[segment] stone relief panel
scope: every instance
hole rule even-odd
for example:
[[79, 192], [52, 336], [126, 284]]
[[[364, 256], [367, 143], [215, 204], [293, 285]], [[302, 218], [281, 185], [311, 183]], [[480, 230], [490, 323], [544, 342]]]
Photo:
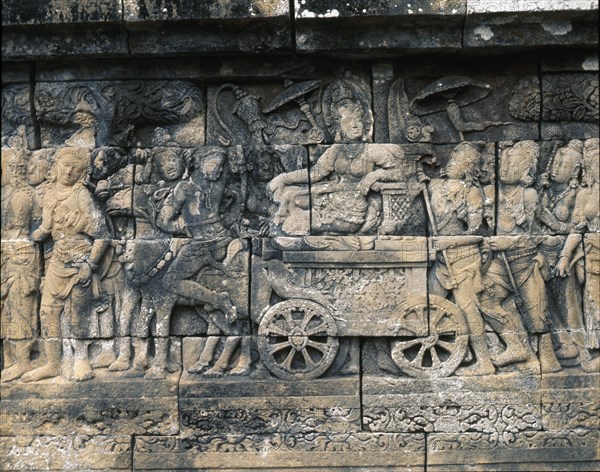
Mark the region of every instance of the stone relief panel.
[[460, 67], [460, 60], [450, 64], [442, 61], [436, 66], [410, 62], [377, 64], [374, 69], [374, 94], [379, 98], [375, 113], [378, 130], [376, 140], [380, 142], [387, 140], [398, 143], [430, 142], [437, 143], [456, 143], [464, 141], [484, 141], [491, 142], [512, 139], [538, 139], [539, 101], [531, 100], [525, 105], [519, 101], [518, 106], [523, 109], [520, 114], [511, 113], [516, 86], [525, 87], [528, 91], [540, 93], [540, 85], [534, 60], [528, 63], [525, 58], [522, 63], [509, 65], [498, 59], [492, 63], [481, 62], [480, 66]]
[[4, 84], [3, 82], [1, 99], [2, 109], [2, 119], [1, 123], [2, 131], [2, 146], [7, 145], [6, 141], [12, 136], [18, 133], [19, 127], [24, 126], [26, 135], [25, 148], [32, 149], [36, 146], [33, 124], [30, 96], [31, 89], [28, 83], [18, 83]]
[[74, 464], [87, 469], [89, 454], [107, 469], [130, 463], [145, 469], [205, 467], [196, 456], [218, 467], [251, 457], [247, 470], [267, 464], [257, 456], [267, 450], [273, 464], [292, 467], [334, 451], [338, 467], [363, 467], [365, 457], [382, 468], [399, 464], [389, 451], [404, 455], [403, 464], [422, 468], [428, 446], [432, 467], [492, 463], [481, 450], [507, 450], [497, 464], [544, 463], [544, 455], [572, 447], [596, 461], [592, 445], [599, 422], [597, 383], [600, 375], [599, 162], [597, 126], [597, 76], [587, 73], [538, 74], [530, 64], [521, 61], [503, 75], [504, 58], [487, 70], [446, 65], [403, 68], [401, 63], [381, 63], [373, 67], [373, 89], [361, 74], [311, 80], [208, 82], [206, 99], [202, 82], [187, 80], [39, 82], [29, 104], [29, 90], [11, 85], [2, 91], [8, 107], [2, 139], [2, 447], [13, 469], [40, 466], [31, 451], [72, 449]]
[[179, 148], [158, 137], [158, 146], [148, 150], [135, 150], [137, 164], [129, 171], [135, 174], [135, 189], [133, 193], [133, 214], [136, 224], [136, 237], [148, 239], [168, 236], [181, 237], [208, 238], [227, 233], [241, 237], [266, 236], [275, 235], [278, 231], [276, 206], [269, 188], [270, 182], [282, 173], [295, 171], [307, 167], [308, 163], [305, 149], [299, 146], [282, 145], [272, 146], [235, 146], [227, 148], [212, 146], [196, 148]]
[[542, 79], [542, 139], [592, 138], [597, 136], [597, 130], [599, 121], [598, 74], [590, 73], [571, 74], [565, 73], [563, 74], [545, 74]]
[[[330, 81], [312, 80], [293, 81], [286, 78], [283, 84], [277, 83], [259, 85], [249, 84], [238, 85], [229, 83], [208, 86], [209, 108], [207, 126], [207, 143], [216, 145], [247, 144], [311, 144], [358, 141], [371, 141], [373, 129], [370, 89], [367, 80], [356, 78]], [[337, 125], [341, 121], [347, 123], [347, 129], [358, 136], [344, 135]], [[360, 125], [355, 123], [360, 115]]]
[[[251, 293], [252, 319], [258, 326], [258, 348], [261, 359], [271, 373], [282, 379], [312, 379], [344, 366], [344, 371], [357, 372], [358, 364], [350, 338], [361, 336], [425, 336], [428, 331], [426, 288], [427, 247], [425, 238], [408, 238], [352, 236], [342, 237], [280, 238], [258, 241], [253, 246], [252, 278], [254, 287]], [[410, 369], [409, 360], [401, 358], [398, 362]], [[345, 355], [350, 356], [348, 365], [343, 366]]]
[[205, 101], [202, 87], [186, 81], [100, 81], [96, 82], [70, 82], [66, 85], [59, 82], [43, 82], [36, 85], [35, 96], [36, 114], [40, 124], [42, 147], [67, 146], [116, 146], [120, 147], [139, 146], [151, 146], [154, 128], [158, 126], [165, 127], [181, 146], [195, 146], [204, 144], [204, 129]]

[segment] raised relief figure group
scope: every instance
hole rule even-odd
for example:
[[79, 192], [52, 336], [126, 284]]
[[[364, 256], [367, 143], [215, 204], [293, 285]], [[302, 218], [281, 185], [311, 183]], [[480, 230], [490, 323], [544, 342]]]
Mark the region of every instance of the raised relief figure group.
[[[370, 143], [373, 121], [368, 96], [350, 79], [330, 83], [322, 92], [321, 116], [315, 117], [305, 99], [321, 85], [317, 83], [288, 85], [287, 94], [259, 112], [257, 98], [233, 87], [238, 102], [233, 112], [252, 128], [253, 146], [180, 147], [164, 128], [155, 128], [152, 146], [96, 146], [93, 139], [69, 140], [58, 148], [28, 152], [22, 133], [2, 140], [2, 278], [1, 301], [3, 359], [2, 382], [33, 382], [62, 375], [77, 382], [94, 378], [96, 368], [159, 380], [180, 369], [172, 340], [175, 311], [200, 320], [206, 341], [187, 372], [206, 376], [247, 375], [256, 368], [249, 301], [260, 299], [267, 313], [274, 293], [280, 299], [305, 299], [307, 307], [322, 306], [327, 312], [332, 294], [316, 288], [283, 260], [269, 259], [258, 238], [277, 237], [276, 250], [322, 248], [375, 252], [377, 239], [392, 240], [397, 236], [429, 237], [428, 266], [425, 284], [430, 295], [449, 301], [464, 319], [468, 346], [456, 375], [483, 376], [507, 369], [550, 372], [573, 366], [587, 372], [600, 371], [600, 190], [598, 138], [541, 144], [529, 140], [497, 143], [497, 176], [487, 143], [462, 141], [455, 145], [440, 170], [433, 168], [437, 147], [427, 142], [427, 148]], [[281, 120], [265, 113], [298, 102], [301, 107], [296, 117], [311, 140], [309, 165], [295, 165], [303, 159], [282, 156], [291, 149], [263, 145], [266, 137], [288, 136]], [[404, 212], [422, 213], [423, 233], [403, 233]], [[279, 333], [294, 346], [302, 344], [292, 333]], [[310, 331], [310, 320], [295, 327]], [[331, 145], [315, 145], [330, 135]], [[359, 365], [352, 353], [347, 364]]]

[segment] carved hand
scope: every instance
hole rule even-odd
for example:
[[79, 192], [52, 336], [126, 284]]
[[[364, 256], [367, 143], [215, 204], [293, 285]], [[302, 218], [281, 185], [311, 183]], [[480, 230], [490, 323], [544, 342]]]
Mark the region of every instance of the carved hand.
[[282, 190], [285, 186], [283, 175], [284, 174], [281, 174], [272, 179], [267, 186], [268, 191], [274, 194], [277, 193]]
[[558, 261], [554, 269], [554, 274], [559, 276], [563, 278], [569, 276], [570, 263], [569, 258], [565, 256], [561, 256]]
[[357, 187], [358, 187], [359, 192], [363, 195], [367, 195], [373, 184], [378, 181], [378, 176], [373, 172], [369, 174], [368, 174], [359, 182]]
[[92, 270], [89, 264], [85, 263], [83, 263], [80, 267], [79, 272], [77, 276], [76, 284], [80, 284], [84, 287], [87, 287], [90, 283], [91, 276], [92, 274]]
[[492, 250], [497, 251], [501, 251], [506, 250], [512, 248], [516, 241], [512, 238], [508, 236], [493, 236], [489, 238], [489, 243]]
[[42, 228], [44, 227], [40, 227], [33, 231], [32, 236], [33, 241], [38, 242], [42, 242], [49, 236], [49, 232], [48, 232]]

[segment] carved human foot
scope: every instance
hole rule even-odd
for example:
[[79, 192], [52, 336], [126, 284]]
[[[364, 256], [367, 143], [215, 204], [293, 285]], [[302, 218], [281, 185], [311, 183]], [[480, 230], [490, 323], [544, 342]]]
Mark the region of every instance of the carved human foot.
[[61, 373], [61, 369], [59, 364], [47, 364], [43, 366], [26, 373], [22, 375], [21, 380], [24, 382], [33, 382], [48, 378], [58, 377]]
[[94, 361], [93, 366], [96, 368], [106, 367], [110, 367], [114, 363], [116, 362], [117, 358], [113, 350], [111, 349], [107, 350], [103, 349], [97, 359]]
[[247, 360], [242, 361], [244, 362], [238, 362], [237, 366], [230, 371], [230, 375], [235, 376], [245, 376], [250, 374], [251, 370], [251, 363]]
[[586, 360], [581, 362], [581, 369], [588, 373], [596, 373], [600, 372], [600, 357], [596, 357], [598, 358]]
[[223, 376], [225, 370], [222, 368], [217, 366], [213, 366], [213, 367], [202, 374], [204, 377], [213, 378], [218, 378]]
[[12, 381], [20, 377], [29, 370], [30, 367], [31, 366], [19, 363], [16, 363], [9, 367], [4, 369], [0, 374], [0, 381], [3, 383]]
[[108, 370], [111, 371], [124, 371], [128, 370], [130, 365], [130, 361], [129, 357], [123, 357], [119, 356], [116, 360], [109, 365]]
[[196, 374], [200, 374], [202, 373], [208, 368], [209, 362], [207, 362], [203, 359], [201, 357], [198, 361], [188, 368], [188, 372], [191, 373]]
[[523, 352], [510, 352], [506, 349], [504, 352], [496, 356], [492, 356], [492, 363], [497, 366], [500, 367], [515, 363], [519, 363], [528, 360], [529, 357], [527, 353]]
[[75, 359], [73, 366], [73, 372], [72, 379], [76, 381], [85, 381], [90, 379], [94, 377], [94, 374], [89, 361], [86, 357], [86, 359]]

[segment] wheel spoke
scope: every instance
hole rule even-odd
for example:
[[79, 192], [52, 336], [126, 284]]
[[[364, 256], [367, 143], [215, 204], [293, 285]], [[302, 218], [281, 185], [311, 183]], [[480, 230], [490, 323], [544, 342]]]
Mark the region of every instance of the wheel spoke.
[[426, 349], [424, 345], [421, 345], [421, 346], [415, 358], [412, 362], [412, 364], [417, 364], [420, 368], [422, 365], [423, 358], [426, 351]]
[[312, 370], [316, 365], [316, 364], [312, 359], [306, 348], [301, 351], [305, 361], [307, 369]]
[[314, 336], [320, 333], [325, 333], [326, 335], [326, 325], [324, 321], [321, 321], [318, 325], [310, 329], [305, 331], [306, 336]]
[[399, 346], [401, 350], [405, 350], [422, 343], [422, 340], [417, 338], [412, 340], [406, 341], [394, 341], [395, 345]]
[[317, 315], [309, 310], [306, 314], [305, 312], [305, 316], [300, 325], [300, 329], [305, 330], [308, 325], [312, 319]]
[[440, 367], [442, 363], [441, 359], [440, 359], [436, 349], [435, 346], [434, 346], [429, 349], [432, 360], [432, 369], [436, 369]]
[[316, 349], [323, 353], [325, 353], [329, 351], [329, 347], [327, 344], [323, 343], [318, 343], [309, 339], [308, 341], [307, 339], [306, 345]]
[[268, 331], [267, 335], [270, 336], [280, 336], [285, 337], [289, 336], [289, 331], [286, 331], [282, 328], [271, 323], [268, 327]]
[[456, 347], [455, 343], [453, 343], [441, 340], [437, 340], [437, 345], [444, 349], [449, 351], [452, 352]]
[[291, 347], [289, 341], [285, 341], [276, 344], [268, 345], [267, 349], [268, 349], [269, 354], [272, 354], [286, 348]]
[[284, 361], [283, 361], [282, 365], [285, 370], [290, 371], [294, 356], [296, 352], [293, 348], [288, 354], [288, 355]]
[[281, 314], [283, 314], [285, 320], [288, 325], [289, 329], [289, 331], [292, 331], [295, 326], [294, 320], [293, 319], [291, 315], [292, 314], [287, 311], [285, 311]]

